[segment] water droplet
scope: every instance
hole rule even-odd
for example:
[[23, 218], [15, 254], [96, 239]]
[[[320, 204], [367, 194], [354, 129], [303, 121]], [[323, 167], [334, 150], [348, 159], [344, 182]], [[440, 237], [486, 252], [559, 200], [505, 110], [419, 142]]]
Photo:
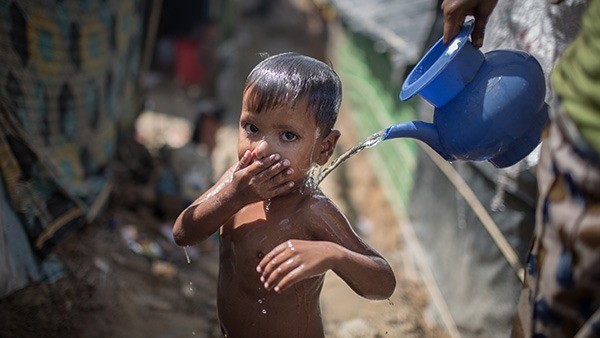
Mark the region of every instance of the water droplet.
[[195, 294], [195, 290], [193, 286], [192, 282], [190, 282], [189, 285], [183, 285], [181, 289], [184, 296], [190, 298], [194, 296]]
[[194, 331], [192, 331], [192, 335], [196, 335], [196, 332]]
[[188, 246], [184, 247], [183, 248], [186, 258], [187, 262], [189, 265], [191, 262], [190, 257], [186, 249]]
[[268, 212], [270, 207], [271, 201], [271, 199], [267, 199], [265, 202], [264, 206], [264, 210]]
[[266, 309], [262, 309], [261, 313], [263, 314], [267, 314], [267, 313]]
[[265, 301], [263, 300], [265, 299], [261, 298], [259, 300], [258, 298], [258, 303], [261, 304]]

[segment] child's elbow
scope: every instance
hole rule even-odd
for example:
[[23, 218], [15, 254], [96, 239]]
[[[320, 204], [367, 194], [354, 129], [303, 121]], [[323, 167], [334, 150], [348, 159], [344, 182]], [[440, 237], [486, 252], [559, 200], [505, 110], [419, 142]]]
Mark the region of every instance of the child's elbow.
[[376, 290], [375, 294], [367, 298], [378, 300], [389, 299], [395, 291], [396, 285], [396, 281], [395, 277], [393, 273], [388, 273], [385, 277], [381, 279], [378, 290]]
[[194, 245], [207, 239], [211, 234], [209, 233], [203, 233], [193, 229], [187, 229], [183, 226], [179, 226], [178, 226], [177, 222], [173, 228], [173, 239], [175, 243], [179, 246], [187, 246]]
[[395, 276], [391, 268], [388, 264], [385, 269], [381, 274], [376, 283], [372, 284], [376, 287], [373, 287], [368, 294], [363, 294], [362, 296], [368, 299], [375, 300], [382, 300], [390, 298], [394, 292], [396, 288], [396, 281]]
[[366, 288], [358, 289], [360, 288], [353, 289], [356, 293], [358, 295], [366, 299], [373, 300], [382, 300], [389, 299], [395, 291], [396, 285], [396, 281], [393, 275], [390, 277], [386, 276], [385, 278], [382, 278], [372, 281], [370, 286]]
[[185, 229], [177, 224], [174, 225], [172, 233], [174, 242], [179, 246], [186, 246], [191, 245], [189, 237], [186, 233]]
[[183, 246], [187, 245], [183, 231], [174, 227], [173, 230], [173, 234], [172, 232], [174, 242], [179, 246]]
[[383, 297], [380, 299], [387, 299], [391, 297], [394, 292], [396, 288], [396, 281], [395, 277], [392, 272], [389, 277], [388, 275], [387, 281], [383, 284], [386, 286], [382, 289], [383, 293]]

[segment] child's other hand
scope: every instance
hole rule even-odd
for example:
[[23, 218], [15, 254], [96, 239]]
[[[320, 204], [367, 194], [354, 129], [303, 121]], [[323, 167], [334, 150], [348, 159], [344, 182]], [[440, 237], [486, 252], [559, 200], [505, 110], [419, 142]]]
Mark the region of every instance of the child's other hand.
[[260, 279], [266, 290], [273, 290], [280, 293], [294, 284], [308, 278], [316, 276], [324, 273], [333, 267], [331, 265], [336, 252], [334, 243], [330, 242], [321, 242], [297, 240], [290, 240], [277, 246], [263, 258], [257, 267], [257, 272], [261, 274]]
[[254, 158], [250, 151], [247, 150], [234, 169], [233, 180], [235, 191], [245, 196], [244, 200], [251, 203], [272, 198], [290, 191], [295, 183], [287, 179], [293, 173], [293, 169], [289, 168], [290, 162], [286, 159], [281, 160], [280, 154], [273, 154], [261, 159]]

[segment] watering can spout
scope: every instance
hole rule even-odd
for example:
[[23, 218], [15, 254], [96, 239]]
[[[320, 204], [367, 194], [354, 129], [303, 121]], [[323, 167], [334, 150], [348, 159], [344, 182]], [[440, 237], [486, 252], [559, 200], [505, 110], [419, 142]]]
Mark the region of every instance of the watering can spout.
[[384, 140], [395, 138], [407, 137], [419, 140], [425, 143], [446, 160], [450, 161], [456, 159], [448, 153], [441, 144], [437, 127], [434, 124], [421, 121], [410, 121], [393, 125], [386, 129], [383, 139]]

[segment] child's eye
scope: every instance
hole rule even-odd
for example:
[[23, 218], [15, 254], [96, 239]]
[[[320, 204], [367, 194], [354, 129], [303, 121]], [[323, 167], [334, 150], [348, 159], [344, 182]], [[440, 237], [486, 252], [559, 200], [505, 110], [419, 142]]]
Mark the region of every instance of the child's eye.
[[282, 136], [282, 138], [286, 141], [293, 141], [297, 139], [298, 138], [297, 135], [291, 132], [284, 132]]
[[243, 125], [243, 129], [247, 132], [251, 134], [254, 134], [258, 132], [258, 128], [254, 125], [249, 123], [247, 123]]

